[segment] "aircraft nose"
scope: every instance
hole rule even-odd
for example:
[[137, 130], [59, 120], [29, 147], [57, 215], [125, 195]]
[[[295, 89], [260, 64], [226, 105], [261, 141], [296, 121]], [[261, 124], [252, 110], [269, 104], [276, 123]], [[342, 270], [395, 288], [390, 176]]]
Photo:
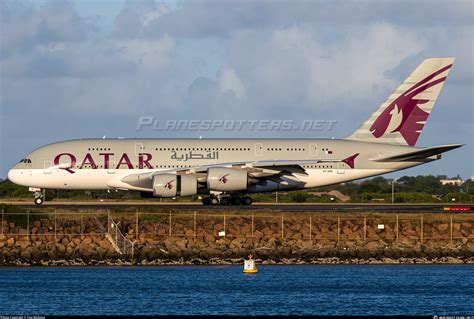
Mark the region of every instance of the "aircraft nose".
[[21, 181], [21, 177], [20, 170], [13, 168], [8, 171], [8, 180], [9, 180], [14, 183], [20, 185], [22, 185]]
[[8, 180], [9, 180], [14, 183], [15, 183], [15, 171], [14, 169], [10, 169], [8, 172], [8, 176], [7, 174]]

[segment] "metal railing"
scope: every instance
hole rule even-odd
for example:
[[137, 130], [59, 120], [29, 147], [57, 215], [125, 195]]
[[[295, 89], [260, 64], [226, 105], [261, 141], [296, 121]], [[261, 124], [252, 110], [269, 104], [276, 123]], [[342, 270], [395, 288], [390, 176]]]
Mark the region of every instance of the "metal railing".
[[108, 223], [107, 234], [106, 236], [110, 241], [115, 250], [120, 254], [126, 257], [133, 258], [134, 254], [134, 243], [125, 237], [122, 233], [117, 222], [115, 222], [109, 214], [108, 217]]

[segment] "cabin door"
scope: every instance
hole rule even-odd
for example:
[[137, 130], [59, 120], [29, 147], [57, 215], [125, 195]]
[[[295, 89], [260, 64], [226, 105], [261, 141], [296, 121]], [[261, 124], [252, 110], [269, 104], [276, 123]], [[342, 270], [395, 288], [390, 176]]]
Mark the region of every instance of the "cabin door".
[[44, 173], [47, 174], [51, 174], [52, 172], [52, 162], [50, 161], [44, 161]]
[[317, 155], [317, 144], [311, 143], [310, 145], [309, 143], [310, 155], [312, 157], [318, 156]]
[[345, 166], [343, 165], [346, 165], [342, 162], [338, 162], [340, 163], [337, 163], [337, 173], [340, 174], [345, 174]]

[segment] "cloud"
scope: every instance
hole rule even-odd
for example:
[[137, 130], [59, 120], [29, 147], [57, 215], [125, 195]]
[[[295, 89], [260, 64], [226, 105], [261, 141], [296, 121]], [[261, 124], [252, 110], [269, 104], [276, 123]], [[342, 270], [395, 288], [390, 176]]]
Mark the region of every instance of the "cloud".
[[[424, 58], [435, 56], [457, 56], [456, 64], [420, 140], [424, 145], [451, 142], [472, 143], [473, 66], [473, 5], [472, 1], [277, 1], [229, 0], [189, 1], [181, 2], [175, 7], [152, 0], [139, 1], [129, 0], [114, 20], [113, 30], [104, 30], [101, 20], [80, 16], [73, 2], [57, 0], [46, 1], [39, 6], [33, 2], [0, 1], [0, 52], [2, 125], [4, 162], [2, 172], [25, 153], [38, 145], [67, 138], [93, 136], [147, 136], [147, 132], [134, 132], [138, 115], [154, 115], [162, 119], [223, 118], [252, 119], [338, 119], [340, 124], [329, 134], [339, 137], [349, 134], [373, 111]], [[437, 163], [439, 170], [456, 171], [459, 165], [452, 162]], [[286, 137], [295, 136], [316, 137], [314, 132], [279, 133]], [[472, 147], [468, 146], [458, 151], [472, 161]], [[463, 164], [463, 172], [472, 172], [472, 167]], [[238, 131], [233, 137], [243, 136]]]
[[115, 19], [115, 24], [116, 28], [115, 32], [115, 36], [119, 37], [134, 38], [139, 38], [144, 36], [148, 28], [157, 20], [161, 17], [170, 13], [169, 9], [166, 5], [158, 3], [152, 0], [126, 0], [123, 10], [119, 13]]
[[[269, 32], [257, 30], [239, 32], [228, 38], [226, 44], [229, 55], [229, 63], [239, 75], [240, 79], [248, 89], [242, 107], [247, 103], [259, 108], [263, 114], [279, 109], [283, 111], [296, 105], [303, 112], [332, 111], [336, 105], [341, 108], [348, 107], [354, 110], [363, 110], [375, 108], [378, 97], [384, 94], [388, 96], [388, 90], [394, 90], [400, 80], [391, 75], [392, 71], [399, 67], [401, 61], [419, 54], [424, 48], [424, 41], [414, 32], [387, 24], [375, 24], [357, 28], [341, 28], [337, 41], [326, 43], [324, 39], [325, 34], [317, 28], [292, 26], [273, 30]], [[371, 107], [365, 103], [373, 103]]]
[[218, 74], [218, 78], [219, 88], [221, 92], [226, 92], [231, 91], [236, 97], [241, 98], [245, 96], [245, 89], [240, 79], [233, 68], [227, 66], [223, 66], [220, 70]]
[[473, 3], [469, 1], [461, 1], [447, 2], [442, 0], [398, 1], [315, 1], [293, 1], [289, 0], [275, 1], [247, 0], [248, 1], [232, 0], [225, 1], [215, 0], [204, 1], [196, 0], [188, 0], [175, 10], [171, 10], [165, 5], [157, 3], [151, 0], [140, 1], [128, 0], [123, 11], [117, 18], [117, 25], [120, 34], [126, 34], [133, 37], [160, 37], [164, 34], [179, 37], [226, 37], [237, 31], [275, 28], [281, 26], [309, 24], [319, 26], [357, 26], [378, 23], [386, 23], [409, 27], [424, 27], [442, 24], [446, 26], [453, 25], [472, 25]]
[[146, 72], [158, 72], [170, 64], [171, 55], [174, 51], [175, 47], [175, 41], [168, 36], [164, 36], [157, 40], [144, 40], [140, 39], [124, 40], [114, 40], [112, 43], [112, 49], [118, 52], [124, 60], [131, 62], [139, 68], [139, 71]]
[[57, 0], [49, 1], [38, 7], [33, 6], [22, 2], [11, 0], [7, 0], [0, 3], [0, 10], [1, 14], [0, 25], [0, 35], [2, 43], [0, 47], [0, 52], [2, 56], [13, 54], [23, 51], [29, 50], [32, 46], [60, 42], [76, 42], [85, 40], [86, 34], [89, 30], [89, 26], [81, 19], [70, 2]]

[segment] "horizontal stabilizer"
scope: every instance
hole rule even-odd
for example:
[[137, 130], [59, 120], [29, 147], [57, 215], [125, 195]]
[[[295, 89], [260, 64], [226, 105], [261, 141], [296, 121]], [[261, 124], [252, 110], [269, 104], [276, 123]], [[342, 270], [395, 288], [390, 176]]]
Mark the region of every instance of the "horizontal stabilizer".
[[381, 162], [394, 162], [411, 161], [422, 160], [454, 149], [464, 146], [461, 144], [454, 144], [450, 145], [446, 145], [431, 147], [405, 153], [378, 158], [371, 159], [372, 161]]

